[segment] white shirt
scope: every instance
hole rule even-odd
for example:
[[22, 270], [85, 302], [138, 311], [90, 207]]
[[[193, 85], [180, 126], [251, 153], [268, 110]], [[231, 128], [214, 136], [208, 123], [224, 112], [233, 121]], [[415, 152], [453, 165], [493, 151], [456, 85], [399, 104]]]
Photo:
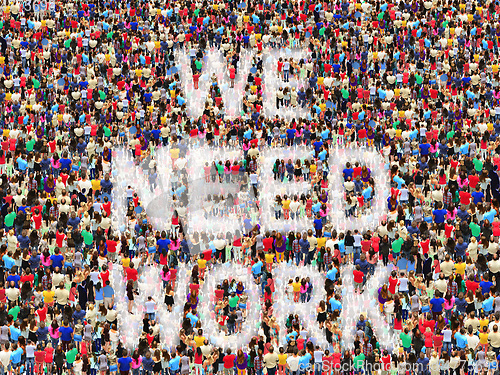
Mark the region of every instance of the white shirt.
[[287, 363], [290, 369], [290, 371], [297, 371], [299, 366], [299, 357], [288, 357], [287, 359]]
[[146, 312], [150, 314], [155, 312], [156, 304], [155, 302], [151, 300], [152, 301], [148, 301], [145, 303], [146, 311]]
[[4, 367], [7, 367], [10, 361], [10, 359], [11, 351], [9, 350], [7, 351], [1, 351], [0, 354], [0, 361]]

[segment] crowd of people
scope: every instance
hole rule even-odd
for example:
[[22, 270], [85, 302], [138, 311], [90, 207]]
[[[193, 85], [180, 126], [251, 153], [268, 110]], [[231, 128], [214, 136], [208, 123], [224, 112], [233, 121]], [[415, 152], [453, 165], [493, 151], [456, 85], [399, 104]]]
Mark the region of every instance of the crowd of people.
[[[0, 198], [0, 373], [29, 374], [152, 374], [313, 374], [364, 373], [437, 375], [495, 373], [500, 359], [500, 262], [499, 258], [500, 214], [500, 109], [498, 47], [500, 6], [494, 1], [323, 2], [317, 1], [175, 1], [167, 3], [136, 1], [25, 2], [4, 1], [0, 15]], [[386, 214], [378, 227], [341, 231], [329, 222], [329, 154], [334, 147], [374, 147], [385, 161], [391, 184]], [[248, 266], [260, 288], [261, 322], [257, 335], [243, 348], [219, 348], [205, 337], [197, 309], [200, 288], [209, 269], [230, 261]], [[312, 307], [328, 344], [322, 348], [301, 316], [292, 313], [283, 327], [275, 316], [274, 265], [283, 262], [314, 266], [326, 279], [321, 304]], [[342, 299], [348, 292], [345, 277], [353, 278], [356, 293], [367, 293], [364, 286], [377, 265], [392, 266], [394, 271], [373, 297], [400, 341], [391, 348], [382, 347], [366, 314], [359, 318], [353, 347], [343, 341]], [[151, 210], [140, 210], [144, 186], [127, 187], [126, 227], [117, 228], [113, 201], [117, 187], [113, 166], [114, 146], [122, 145], [149, 176], [150, 191], [163, 189], [172, 200], [173, 214], [158, 204], [156, 214], [172, 216], [169, 228], [156, 228], [150, 219]], [[240, 230], [219, 232], [189, 229], [197, 215], [189, 211], [189, 201], [198, 191], [189, 187], [190, 166], [186, 159], [192, 149], [200, 146], [241, 148], [244, 158], [202, 161], [205, 184], [222, 186], [218, 193], [203, 193], [203, 217], [235, 216], [243, 222]], [[128, 311], [136, 315], [137, 280], [148, 267], [159, 267], [165, 299], [158, 302], [146, 296], [143, 332], [132, 352], [119, 340], [128, 323], [118, 320], [114, 283], [125, 282]], [[234, 279], [220, 281], [213, 308], [220, 331], [236, 337], [245, 325], [248, 285]], [[354, 218], [367, 212], [377, 187], [364, 160], [353, 160], [343, 167], [345, 215]], [[258, 221], [263, 172], [284, 183], [307, 183], [309, 190], [276, 195], [269, 204], [277, 221], [310, 220], [307, 230], [264, 229]], [[223, 88], [215, 73], [207, 76], [207, 53], [220, 49], [233, 88], [246, 52], [252, 53], [250, 74], [243, 79], [241, 112], [236, 116], [226, 113]], [[167, 347], [160, 339], [161, 326], [154, 311], [173, 308], [182, 306], [184, 316], [177, 347]], [[179, 63], [187, 53], [195, 91], [206, 78], [210, 85], [200, 116], [193, 116]], [[261, 171], [261, 149], [301, 146], [311, 150], [309, 158], [278, 158], [271, 170]], [[290, 304], [310, 302], [313, 283], [300, 277], [283, 285]], [[159, 186], [156, 152], [167, 147], [174, 167], [169, 186]], [[182, 261], [192, 270], [187, 301], [177, 301], [176, 269]], [[112, 267], [123, 268], [123, 280], [109, 279]], [[264, 116], [273, 110], [290, 111], [298, 116]], [[228, 193], [224, 185], [238, 183], [238, 193]], [[341, 272], [347, 263], [356, 264], [352, 275]], [[290, 57], [294, 50], [303, 50], [303, 58]]]

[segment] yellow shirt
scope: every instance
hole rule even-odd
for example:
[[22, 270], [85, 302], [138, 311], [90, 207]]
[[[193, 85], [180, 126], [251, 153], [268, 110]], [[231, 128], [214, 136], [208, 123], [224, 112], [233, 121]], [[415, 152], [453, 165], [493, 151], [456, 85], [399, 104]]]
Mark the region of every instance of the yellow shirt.
[[203, 336], [195, 336], [194, 339], [195, 342], [197, 347], [200, 347], [204, 345], [205, 337]]
[[207, 261], [204, 259], [198, 259], [198, 265], [199, 269], [204, 269], [206, 266]]
[[300, 292], [301, 284], [300, 282], [294, 282], [292, 283], [293, 287], [293, 291], [296, 292]]
[[280, 365], [286, 365], [287, 355], [288, 354], [284, 353], [282, 354], [278, 354], [279, 364]]
[[320, 237], [322, 238], [317, 238], [317, 248], [319, 249], [324, 246], [325, 246], [326, 242], [326, 237]]
[[127, 268], [129, 267], [130, 263], [130, 258], [128, 257], [124, 257], [124, 259], [123, 257], [121, 261], [122, 263], [122, 267]]
[[100, 180], [96, 179], [92, 180], [91, 181], [93, 191], [97, 191], [100, 190], [101, 187]]
[[266, 253], [268, 254], [265, 254], [265, 259], [266, 263], [273, 263], [274, 259], [274, 254], [270, 253]]
[[181, 151], [177, 148], [173, 148], [170, 150], [171, 158], [174, 159], [180, 158], [179, 157], [179, 151]]
[[311, 174], [315, 174], [317, 169], [317, 168], [316, 164], [311, 164], [310, 167], [310, 172]]
[[44, 302], [47, 303], [52, 303], [54, 299], [54, 296], [55, 292], [51, 290], [47, 291], [43, 291]]
[[483, 328], [488, 326], [490, 322], [489, 321], [488, 319], [481, 319], [480, 322], [480, 330], [483, 331]]
[[457, 274], [464, 275], [466, 266], [467, 265], [463, 262], [455, 264], [455, 269]]
[[484, 344], [483, 345], [488, 343], [488, 333], [479, 333], [480, 343], [480, 344]]
[[495, 64], [493, 64], [492, 67], [492, 72], [494, 73], [498, 73], [499, 69], [499, 65]]
[[283, 201], [282, 200], [283, 209], [289, 209], [290, 207], [290, 203], [292, 202], [288, 199]]

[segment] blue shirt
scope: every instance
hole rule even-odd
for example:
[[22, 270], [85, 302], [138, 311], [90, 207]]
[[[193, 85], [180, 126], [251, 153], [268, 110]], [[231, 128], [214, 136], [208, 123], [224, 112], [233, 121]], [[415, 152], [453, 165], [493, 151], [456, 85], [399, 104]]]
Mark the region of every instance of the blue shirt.
[[480, 285], [482, 292], [482, 294], [485, 295], [485, 294], [490, 292], [490, 288], [493, 284], [489, 281], [482, 281], [481, 280]]
[[309, 363], [311, 359], [311, 355], [310, 353], [306, 353], [306, 354], [300, 357], [299, 358], [299, 368], [302, 370], [304, 370], [308, 368], [309, 367]]
[[474, 204], [477, 204], [481, 202], [484, 197], [484, 195], [483, 193], [479, 191], [479, 192], [476, 191], [472, 193], [471, 194], [474, 200]]
[[71, 341], [72, 339], [71, 334], [73, 333], [73, 329], [71, 327], [67, 327], [61, 326], [59, 329], [59, 331], [61, 335], [60, 337], [62, 341]]
[[180, 369], [179, 368], [180, 357], [176, 356], [176, 357], [171, 359], [169, 362], [169, 366], [172, 371], [176, 371]]
[[334, 267], [332, 269], [328, 271], [326, 275], [327, 279], [334, 281], [336, 280], [337, 269], [338, 268]]
[[120, 365], [119, 369], [121, 370], [119, 371], [129, 371], [130, 369], [130, 363], [132, 362], [132, 358], [130, 357], [123, 357], [118, 359], [118, 364]]
[[330, 301], [330, 303], [332, 311], [338, 310], [340, 311], [342, 310], [342, 306], [341, 302], [335, 299], [336, 298], [331, 298]]
[[490, 296], [489, 298], [483, 301], [482, 306], [485, 312], [491, 312], [493, 309], [493, 303], [494, 299], [493, 296]]
[[162, 252], [162, 251], [164, 248], [167, 252], [168, 250], [168, 246], [170, 245], [171, 241], [168, 239], [159, 239], [158, 241], [157, 239], [158, 251], [158, 252]]
[[10, 257], [7, 254], [3, 256], [4, 268], [9, 270], [15, 265], [15, 261], [14, 259]]
[[287, 136], [287, 138], [292, 139], [295, 137], [296, 130], [294, 129], [288, 129], [286, 130]]
[[458, 331], [455, 335], [456, 343], [457, 347], [461, 349], [465, 348], [467, 345], [467, 337], [459, 332]]
[[21, 330], [19, 328], [15, 328], [12, 324], [10, 327], [10, 331], [11, 339], [16, 342], [21, 334]]
[[442, 312], [443, 308], [444, 299], [442, 298], [434, 298], [430, 300], [430, 304], [432, 305], [432, 311], [435, 312]]
[[19, 364], [21, 361], [21, 357], [23, 353], [23, 350], [20, 346], [19, 348], [12, 352], [10, 356], [10, 360], [11, 360], [13, 364]]
[[445, 209], [437, 209], [433, 211], [433, 215], [435, 216], [435, 223], [440, 224], [440, 223], [444, 223], [447, 212]]
[[252, 268], [252, 273], [255, 275], [260, 275], [261, 273], [263, 264], [262, 261], [259, 261], [253, 265]]
[[11, 281], [14, 281], [16, 289], [17, 288], [19, 287], [20, 276], [16, 274], [13, 275], [9, 275], [7, 278], [7, 284], [10, 284]]
[[199, 318], [190, 312], [186, 316], [186, 317], [191, 320], [190, 321], [193, 328], [194, 327], [198, 321], [199, 319]]
[[424, 144], [420, 144], [419, 147], [421, 154], [422, 155], [427, 155], [429, 154], [429, 150], [431, 146], [430, 144], [426, 143]]
[[114, 294], [114, 292], [113, 288], [109, 285], [108, 285], [104, 287], [103, 288], [103, 294], [105, 298], [112, 298]]
[[62, 268], [63, 264], [64, 257], [61, 254], [57, 255], [53, 254], [55, 255], [51, 255], [50, 258], [52, 261], [52, 265], [54, 268], [57, 267]]

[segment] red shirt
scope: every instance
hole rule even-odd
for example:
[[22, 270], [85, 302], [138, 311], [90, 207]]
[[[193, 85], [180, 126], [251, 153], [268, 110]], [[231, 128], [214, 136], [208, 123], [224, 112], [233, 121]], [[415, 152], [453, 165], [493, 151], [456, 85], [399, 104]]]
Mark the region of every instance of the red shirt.
[[37, 309], [37, 311], [36, 312], [41, 322], [46, 320], [47, 312], [47, 307], [45, 306], [41, 309]]
[[492, 227], [492, 230], [493, 236], [500, 236], [500, 222], [493, 222], [491, 223]]
[[22, 283], [29, 282], [31, 286], [33, 285], [34, 277], [34, 275], [32, 274], [28, 275], [25, 275], [21, 276], [20, 281]]
[[476, 175], [471, 175], [468, 177], [469, 185], [472, 189], [475, 189], [479, 181], [479, 177]]
[[468, 205], [470, 204], [471, 194], [467, 192], [463, 191], [462, 191], [459, 193], [460, 197], [460, 203], [464, 205]]
[[396, 278], [389, 277], [389, 285], [388, 289], [391, 294], [395, 294], [396, 292], [396, 287], [400, 281]]
[[40, 229], [42, 224], [42, 216], [41, 214], [37, 215], [34, 214], [32, 217], [32, 221], [33, 221], [35, 225], [35, 229]]
[[38, 363], [43, 363], [45, 359], [45, 351], [35, 351], [35, 362]]
[[111, 216], [111, 202], [109, 201], [107, 202], [102, 204], [102, 208], [109, 218], [110, 214]]
[[199, 284], [190, 284], [189, 286], [191, 293], [198, 295], [200, 286]]
[[476, 291], [479, 287], [479, 283], [478, 283], [474, 281], [467, 280], [466, 283], [466, 285], [467, 291], [471, 290], [474, 294]]
[[236, 357], [234, 354], [230, 354], [232, 355], [227, 355], [223, 358], [224, 364], [224, 368], [226, 369], [230, 369], [234, 367], [234, 361]]
[[56, 235], [56, 245], [59, 247], [63, 247], [63, 242], [66, 238], [66, 235], [63, 233], [57, 232]]
[[364, 274], [362, 271], [358, 270], [354, 270], [353, 272], [354, 278], [354, 282], [357, 283], [361, 283], [363, 282]]
[[106, 281], [110, 280], [109, 279], [109, 270], [105, 271], [107, 272], [101, 272], [99, 275], [99, 276], [102, 281], [102, 285], [106, 286]]
[[108, 248], [108, 252], [111, 253], [115, 253], [116, 251], [117, 242], [113, 240], [107, 240], [106, 243]]
[[441, 335], [435, 335], [433, 336], [434, 342], [434, 346], [437, 347], [441, 347], [443, 344], [443, 336]]
[[217, 300], [222, 300], [224, 295], [224, 291], [222, 289], [220, 289], [215, 290], [215, 296]]
[[136, 281], [138, 280], [138, 271], [134, 268], [127, 267], [126, 272], [127, 280], [131, 280]]
[[264, 250], [267, 251], [271, 250], [272, 249], [273, 241], [274, 241], [272, 237], [268, 237], [270, 238], [264, 238], [263, 240]]
[[425, 342], [425, 347], [428, 348], [433, 346], [433, 333], [431, 332], [424, 332]]
[[427, 254], [429, 251], [430, 238], [425, 241], [421, 241], [420, 243], [421, 249], [422, 247], [423, 254]]

